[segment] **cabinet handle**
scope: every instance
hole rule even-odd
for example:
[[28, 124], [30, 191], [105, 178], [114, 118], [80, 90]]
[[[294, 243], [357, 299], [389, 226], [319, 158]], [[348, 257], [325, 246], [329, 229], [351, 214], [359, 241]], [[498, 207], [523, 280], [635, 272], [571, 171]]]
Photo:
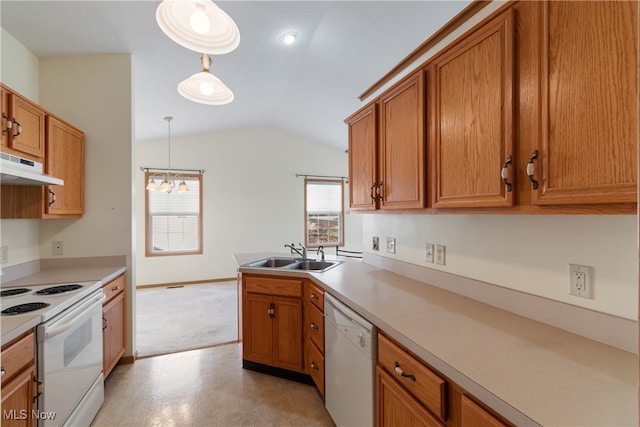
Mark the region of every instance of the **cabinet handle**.
[[538, 149], [534, 150], [531, 156], [528, 161], [526, 171], [530, 181], [531, 181], [531, 185], [534, 190], [538, 189], [538, 183], [539, 182], [534, 179], [535, 168], [534, 164], [534, 160], [538, 159], [539, 153]]
[[381, 201], [384, 201], [383, 195], [382, 194], [383, 182], [380, 182], [376, 188], [376, 194], [377, 198]]
[[268, 314], [270, 318], [275, 318], [275, 307], [274, 303], [270, 303], [268, 310]]
[[2, 116], [2, 118], [7, 120], [6, 128], [2, 130], [2, 136], [5, 136], [12, 127], [13, 125], [13, 123], [7, 115], [3, 111]]
[[317, 325], [313, 322], [310, 324], [310, 328], [313, 329], [317, 330], [319, 329]]
[[0, 367], [0, 376], [4, 376], [6, 373], [6, 371], [4, 367]]
[[374, 203], [376, 200], [376, 196], [374, 196], [374, 189], [376, 188], [376, 184], [375, 183], [371, 186], [370, 191], [370, 196]]
[[55, 203], [56, 199], [56, 194], [50, 189], [48, 189], [49, 195], [49, 200], [48, 205], [51, 206]]
[[506, 191], [511, 193], [512, 189], [512, 184], [508, 182], [508, 168], [509, 166], [512, 162], [512, 157], [510, 154], [507, 159], [502, 166], [501, 172], [501, 176], [502, 180], [506, 187]]
[[317, 300], [319, 299], [318, 296], [313, 293], [311, 293], [310, 296], [311, 299]]
[[412, 374], [406, 374], [402, 369], [397, 361], [394, 361], [394, 370], [395, 372], [403, 377], [408, 378], [415, 382], [416, 380], [415, 376]]
[[37, 378], [34, 378], [34, 381], [36, 385], [36, 389], [37, 393], [36, 394], [33, 398], [33, 403], [36, 403], [37, 399], [42, 395], [43, 391], [43, 381]]
[[102, 330], [103, 330], [107, 329], [107, 325], [108, 321], [103, 315], [102, 319], [103, 321], [103, 325]]
[[314, 362], [312, 360], [311, 364], [311, 368], [315, 370], [319, 370], [319, 369], [318, 365]]
[[118, 286], [116, 286], [110, 289], [112, 290], [110, 291], [114, 292], [119, 290], [121, 288]]
[[13, 140], [15, 140], [21, 133], [21, 126], [19, 122], [18, 123], [15, 117], [13, 118], [13, 122], [16, 126], [16, 133], [12, 135]]

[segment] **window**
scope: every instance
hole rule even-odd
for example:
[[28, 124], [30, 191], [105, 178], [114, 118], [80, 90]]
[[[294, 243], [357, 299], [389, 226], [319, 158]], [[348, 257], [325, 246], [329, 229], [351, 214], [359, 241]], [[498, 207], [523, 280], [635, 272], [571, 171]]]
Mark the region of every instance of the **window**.
[[344, 221], [343, 198], [343, 180], [324, 180], [305, 178], [305, 247], [331, 246], [344, 246]]
[[[189, 188], [188, 192], [180, 193], [174, 190], [170, 192], [146, 191], [146, 256], [182, 255], [189, 254], [202, 254], [202, 175], [181, 175]], [[145, 185], [149, 178], [149, 172], [145, 177]]]

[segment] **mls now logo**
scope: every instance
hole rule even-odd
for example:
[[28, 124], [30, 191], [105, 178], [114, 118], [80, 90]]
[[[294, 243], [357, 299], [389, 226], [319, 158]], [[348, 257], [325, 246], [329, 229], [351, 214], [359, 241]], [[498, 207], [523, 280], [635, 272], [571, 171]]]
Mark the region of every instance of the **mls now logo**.
[[32, 410], [30, 413], [27, 409], [20, 410], [13, 409], [9, 410], [3, 410], [3, 419], [8, 420], [26, 420], [30, 417], [37, 420], [53, 420], [56, 416], [56, 412], [46, 412], [38, 410]]

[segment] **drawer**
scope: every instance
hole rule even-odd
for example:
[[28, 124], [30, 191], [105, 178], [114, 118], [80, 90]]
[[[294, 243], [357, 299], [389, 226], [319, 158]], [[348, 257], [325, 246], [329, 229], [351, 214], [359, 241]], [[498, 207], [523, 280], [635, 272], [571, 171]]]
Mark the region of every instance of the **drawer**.
[[35, 354], [35, 336], [33, 332], [29, 332], [28, 334], [4, 346], [0, 355], [1, 365], [4, 372], [1, 377], [1, 383], [4, 384], [21, 371], [21, 370], [34, 362]]
[[467, 396], [463, 394], [461, 397], [461, 427], [507, 427], [507, 424], [504, 423]]
[[408, 391], [429, 410], [443, 421], [446, 421], [446, 381], [439, 376], [426, 366], [420, 361], [398, 345], [380, 333], [378, 336], [378, 362], [383, 367]]
[[313, 283], [309, 281], [306, 281], [304, 289], [304, 298], [305, 304], [310, 302], [323, 312], [324, 310], [324, 291]]
[[309, 374], [312, 378], [321, 394], [324, 398], [325, 390], [324, 392], [325, 372], [325, 364], [324, 357], [322, 353], [312, 342], [308, 342], [307, 349], [307, 354], [308, 368]]
[[306, 324], [305, 326], [307, 335], [316, 345], [321, 352], [324, 353], [324, 320], [323, 313], [313, 305], [308, 305], [305, 310], [306, 318], [305, 317]]
[[244, 286], [246, 292], [271, 295], [302, 297], [302, 279], [288, 279], [277, 277], [251, 276], [244, 275]]
[[105, 297], [103, 304], [104, 305], [108, 304], [117, 294], [124, 291], [125, 287], [125, 275], [118, 276], [119, 277], [104, 285], [103, 284], [102, 290]]

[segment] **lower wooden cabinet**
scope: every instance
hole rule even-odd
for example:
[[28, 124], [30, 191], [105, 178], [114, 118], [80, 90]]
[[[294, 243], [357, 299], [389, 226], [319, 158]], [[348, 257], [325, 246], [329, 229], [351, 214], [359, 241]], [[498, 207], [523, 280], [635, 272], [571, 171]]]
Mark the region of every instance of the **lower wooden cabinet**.
[[399, 426], [407, 427], [411, 426], [420, 427], [441, 427], [445, 425], [439, 421], [424, 408], [417, 399], [410, 394], [389, 375], [385, 370], [378, 366], [376, 369], [376, 414], [377, 426]]
[[102, 287], [106, 299], [103, 303], [103, 375], [105, 379], [117, 364], [125, 351], [125, 276], [122, 275]]
[[313, 283], [307, 280], [304, 284], [304, 303], [305, 343], [306, 365], [308, 373], [312, 378], [322, 396], [325, 397], [325, 370], [324, 347], [324, 291]]
[[463, 427], [506, 427], [507, 425], [477, 403], [467, 395], [463, 394], [461, 397], [461, 420], [460, 425]]
[[35, 400], [38, 391], [36, 387], [35, 344], [35, 335], [33, 331], [3, 346], [0, 357], [2, 364], [1, 406], [2, 416], [1, 425], [5, 427], [29, 427], [37, 425], [32, 411], [36, 409]]
[[302, 279], [261, 276], [243, 274], [242, 314], [243, 360], [298, 372], [304, 372], [303, 353], [303, 340], [302, 323], [303, 319], [302, 298]]

